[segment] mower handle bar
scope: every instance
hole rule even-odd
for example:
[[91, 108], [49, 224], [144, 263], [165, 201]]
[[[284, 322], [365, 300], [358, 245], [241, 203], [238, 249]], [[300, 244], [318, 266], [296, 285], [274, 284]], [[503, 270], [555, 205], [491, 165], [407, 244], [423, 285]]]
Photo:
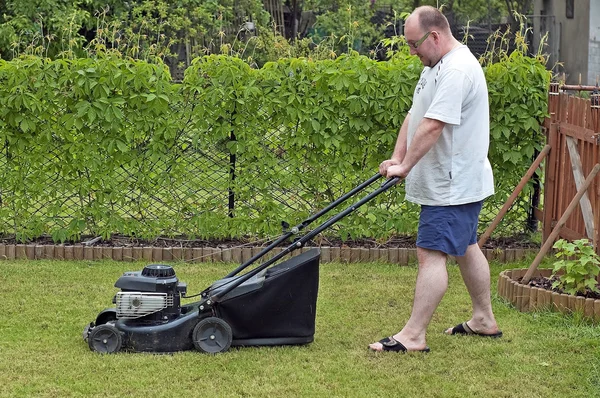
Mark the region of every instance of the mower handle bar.
[[[208, 298], [213, 302], [218, 302], [220, 298], [224, 296], [235, 288], [270, 266], [291, 252], [304, 246], [304, 244], [323, 231], [338, 221], [356, 210], [383, 192], [389, 189], [400, 181], [400, 177], [395, 177], [385, 181], [381, 186], [360, 200], [339, 213], [335, 215], [294, 242], [282, 251], [252, 270], [236, 279], [231, 281], [228, 286], [216, 294]], [[378, 174], [350, 192], [355, 193], [363, 189], [382, 176]], [[340, 203], [351, 195], [347, 194], [336, 202]], [[267, 253], [264, 249], [262, 255]], [[330, 205], [328, 210], [334, 207]], [[251, 264], [249, 259], [248, 264]], [[320, 213], [324, 214], [322, 210]], [[234, 273], [229, 275], [236, 275]], [[257, 255], [257, 258], [261, 257]]]
[[379, 179], [383, 176], [378, 173], [333, 202], [329, 205], [292, 228], [277, 239], [261, 251], [242, 264], [225, 276], [225, 278], [232, 277], [248, 267], [276, 247], [287, 240], [293, 235], [297, 234], [307, 226], [342, 203]]

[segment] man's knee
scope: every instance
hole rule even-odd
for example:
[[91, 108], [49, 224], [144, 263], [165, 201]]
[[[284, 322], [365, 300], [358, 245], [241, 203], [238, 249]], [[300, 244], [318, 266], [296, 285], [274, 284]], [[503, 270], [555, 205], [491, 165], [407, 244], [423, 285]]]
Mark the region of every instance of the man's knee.
[[445, 265], [447, 258], [447, 254], [441, 251], [419, 247], [417, 247], [417, 259], [420, 267]]

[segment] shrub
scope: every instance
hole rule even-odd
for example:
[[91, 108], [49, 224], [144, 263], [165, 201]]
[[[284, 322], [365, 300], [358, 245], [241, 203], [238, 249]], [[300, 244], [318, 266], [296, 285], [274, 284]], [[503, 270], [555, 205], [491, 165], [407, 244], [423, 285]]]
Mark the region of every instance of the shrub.
[[[57, 241], [74, 240], [85, 234], [107, 237], [116, 233], [151, 238], [161, 235], [211, 238], [273, 235], [280, 232], [280, 222], [297, 223], [376, 173], [378, 164], [390, 155], [401, 124], [410, 106], [412, 91], [423, 66], [403, 48], [390, 61], [378, 62], [352, 52], [331, 60], [282, 59], [255, 70], [238, 58], [214, 55], [197, 58], [187, 70], [182, 84], [174, 84], [165, 65], [132, 60], [111, 51], [89, 58], [51, 60], [33, 56], [0, 62], [0, 234], [15, 234], [23, 242], [47, 234]], [[488, 67], [492, 126], [491, 161], [496, 169], [497, 195], [486, 203], [487, 212], [500, 207], [531, 163], [532, 151], [544, 144], [538, 126], [545, 112], [548, 73], [540, 62], [527, 57], [511, 56], [501, 65]], [[385, 238], [397, 233], [415, 233], [418, 207], [403, 202], [403, 187], [399, 186], [340, 223], [332, 233], [343, 238]], [[510, 84], [497, 80], [515, 75]], [[234, 196], [235, 209], [227, 201]]]
[[573, 295], [580, 294], [584, 294], [588, 289], [593, 292], [600, 292], [597, 286], [597, 277], [600, 272], [600, 256], [595, 252], [593, 247], [587, 239], [581, 239], [571, 242], [561, 239], [554, 243], [553, 247], [557, 250], [555, 255], [559, 260], [554, 263], [553, 276], [559, 277], [551, 286]]

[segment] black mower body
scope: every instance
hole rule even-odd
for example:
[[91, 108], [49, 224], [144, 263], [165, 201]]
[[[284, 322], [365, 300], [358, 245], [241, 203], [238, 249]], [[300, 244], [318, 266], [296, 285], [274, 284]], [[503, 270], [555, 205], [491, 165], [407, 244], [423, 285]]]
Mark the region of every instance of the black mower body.
[[[111, 325], [119, 336], [108, 335], [108, 340], [120, 340], [119, 349], [141, 352], [171, 352], [189, 350], [195, 347], [193, 336], [195, 328], [201, 320], [218, 318], [231, 327], [231, 346], [293, 345], [311, 343], [314, 338], [318, 287], [320, 250], [312, 249], [260, 272], [225, 294], [217, 301], [212, 303], [206, 298], [197, 302], [180, 306], [180, 293], [185, 293], [185, 284], [178, 281], [172, 268], [165, 265], [152, 265], [139, 272], [125, 272], [114, 285], [121, 288], [122, 292], [133, 294], [139, 293], [142, 301], [144, 293], [166, 293], [173, 296], [173, 304], [157, 312], [134, 319], [120, 319], [119, 314], [132, 315], [131, 305], [127, 308], [119, 308], [126, 305], [115, 296], [116, 308], [104, 310], [98, 316], [95, 323], [86, 329], [91, 349], [95, 349], [93, 344], [99, 344], [97, 351], [103, 351], [105, 336], [101, 342], [93, 340], [94, 328], [103, 324]], [[223, 291], [240, 276], [221, 279], [212, 284], [203, 296], [210, 298]], [[161, 276], [148, 275], [148, 268], [163, 267], [169, 274]]]

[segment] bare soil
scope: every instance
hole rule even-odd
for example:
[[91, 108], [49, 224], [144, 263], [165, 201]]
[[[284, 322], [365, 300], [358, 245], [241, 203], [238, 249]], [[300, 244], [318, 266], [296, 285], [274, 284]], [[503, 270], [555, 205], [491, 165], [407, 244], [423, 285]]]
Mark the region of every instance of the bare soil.
[[[559, 277], [536, 277], [538, 278], [533, 278], [529, 281], [528, 286], [535, 287], [559, 293], [567, 293], [562, 290], [557, 288], [553, 288], [552, 285]], [[600, 299], [600, 294], [592, 291], [587, 288], [585, 294], [578, 293], [577, 296], [581, 296], [587, 298]], [[595, 286], [600, 290], [600, 282]], [[521, 278], [517, 281], [519, 282], [523, 279]]]

